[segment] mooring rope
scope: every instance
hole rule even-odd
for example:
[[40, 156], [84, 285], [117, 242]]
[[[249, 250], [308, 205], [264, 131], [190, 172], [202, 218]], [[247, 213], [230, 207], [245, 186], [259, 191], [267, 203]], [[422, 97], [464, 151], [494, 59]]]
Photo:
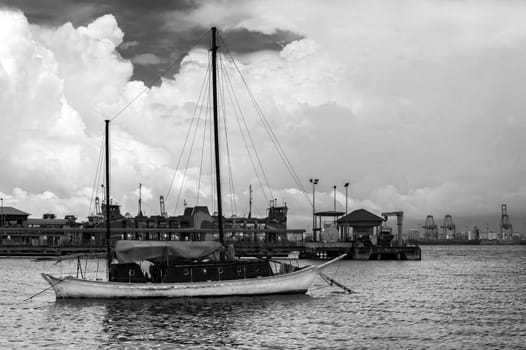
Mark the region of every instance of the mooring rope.
[[342, 289], [346, 292], [350, 294], [356, 294], [356, 292], [355, 292], [341, 283], [335, 280], [335, 278], [339, 270], [341, 262], [341, 260], [340, 260], [337, 265], [336, 270], [334, 274], [334, 277], [331, 277], [324, 273], [320, 271], [319, 274], [322, 279], [330, 286], [334, 285]]
[[55, 286], [60, 283], [64, 281], [62, 280], [60, 280], [55, 283], [51, 284], [50, 286], [39, 292], [33, 295], [26, 299], [22, 301], [25, 302], [29, 300], [31, 300], [35, 297], [54, 287]]

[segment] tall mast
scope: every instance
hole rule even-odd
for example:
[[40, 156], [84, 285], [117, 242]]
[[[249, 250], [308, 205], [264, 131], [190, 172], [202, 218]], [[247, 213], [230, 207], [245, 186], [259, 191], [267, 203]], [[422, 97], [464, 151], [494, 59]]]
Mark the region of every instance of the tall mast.
[[219, 235], [219, 240], [222, 245], [224, 242], [223, 221], [222, 206], [221, 187], [220, 172], [219, 149], [218, 115], [217, 96], [217, 77], [216, 56], [218, 47], [216, 44], [216, 37], [217, 31], [216, 27], [211, 27], [212, 37], [212, 45], [211, 49], [212, 53], [212, 78], [213, 100], [213, 109], [214, 131], [215, 164], [216, 176], [217, 201], [218, 213]]
[[105, 209], [106, 223], [106, 233], [107, 267], [107, 279], [109, 282], [109, 277], [111, 262], [111, 243], [110, 222], [111, 218], [110, 213], [110, 182], [109, 157], [110, 159], [109, 150], [109, 120], [105, 120], [105, 167], [106, 187], [105, 185], [106, 193], [106, 205]]

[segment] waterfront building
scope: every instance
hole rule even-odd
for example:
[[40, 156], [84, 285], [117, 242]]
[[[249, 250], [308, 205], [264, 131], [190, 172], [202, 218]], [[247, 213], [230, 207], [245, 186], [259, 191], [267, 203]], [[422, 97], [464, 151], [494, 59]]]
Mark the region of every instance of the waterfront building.
[[8, 206], [2, 206], [0, 213], [0, 227], [10, 227], [25, 226], [27, 222], [28, 217], [30, 214], [22, 211], [16, 208]]
[[350, 241], [365, 242], [372, 242], [376, 241], [380, 228], [384, 222], [384, 218], [374, 214], [363, 208], [354, 211], [342, 217], [337, 221], [341, 232], [346, 234], [342, 234], [342, 241], [346, 242]]

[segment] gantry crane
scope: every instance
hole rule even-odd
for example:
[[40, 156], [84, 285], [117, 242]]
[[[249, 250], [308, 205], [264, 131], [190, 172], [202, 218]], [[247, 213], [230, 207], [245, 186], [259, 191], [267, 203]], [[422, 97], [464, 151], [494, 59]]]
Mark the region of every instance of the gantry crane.
[[[456, 232], [456, 226], [453, 222], [452, 216], [448, 214], [449, 215], [445, 215], [444, 220], [442, 226], [439, 227], [443, 229], [442, 233], [443, 237], [442, 238], [455, 238]], [[453, 234], [452, 235], [452, 236], [447, 234], [449, 233]]]
[[421, 227], [425, 229], [425, 239], [432, 240], [436, 240], [438, 237], [438, 231], [437, 226], [434, 221], [434, 219], [432, 215], [427, 215], [425, 225]]
[[502, 203], [501, 208], [501, 218], [500, 233], [500, 237], [505, 240], [507, 239], [511, 239], [513, 232], [512, 225], [509, 218], [507, 211], [507, 205]]

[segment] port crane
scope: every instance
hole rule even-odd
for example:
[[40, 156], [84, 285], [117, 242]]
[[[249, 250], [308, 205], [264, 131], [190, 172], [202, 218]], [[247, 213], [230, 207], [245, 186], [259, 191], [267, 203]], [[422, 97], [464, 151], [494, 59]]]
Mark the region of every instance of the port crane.
[[448, 214], [449, 215], [445, 215], [444, 220], [442, 226], [439, 227], [443, 229], [442, 233], [443, 237], [440, 238], [447, 238], [452, 239], [450, 238], [455, 238], [456, 232], [456, 226], [453, 222], [452, 216]]
[[437, 239], [438, 237], [438, 233], [437, 226], [434, 221], [434, 219], [432, 215], [427, 215], [425, 223], [425, 225], [421, 227], [425, 229], [425, 238], [428, 239]]
[[511, 239], [513, 231], [511, 222], [510, 221], [507, 211], [507, 205], [502, 203], [501, 208], [501, 218], [500, 233], [500, 237], [505, 240], [507, 239]]

